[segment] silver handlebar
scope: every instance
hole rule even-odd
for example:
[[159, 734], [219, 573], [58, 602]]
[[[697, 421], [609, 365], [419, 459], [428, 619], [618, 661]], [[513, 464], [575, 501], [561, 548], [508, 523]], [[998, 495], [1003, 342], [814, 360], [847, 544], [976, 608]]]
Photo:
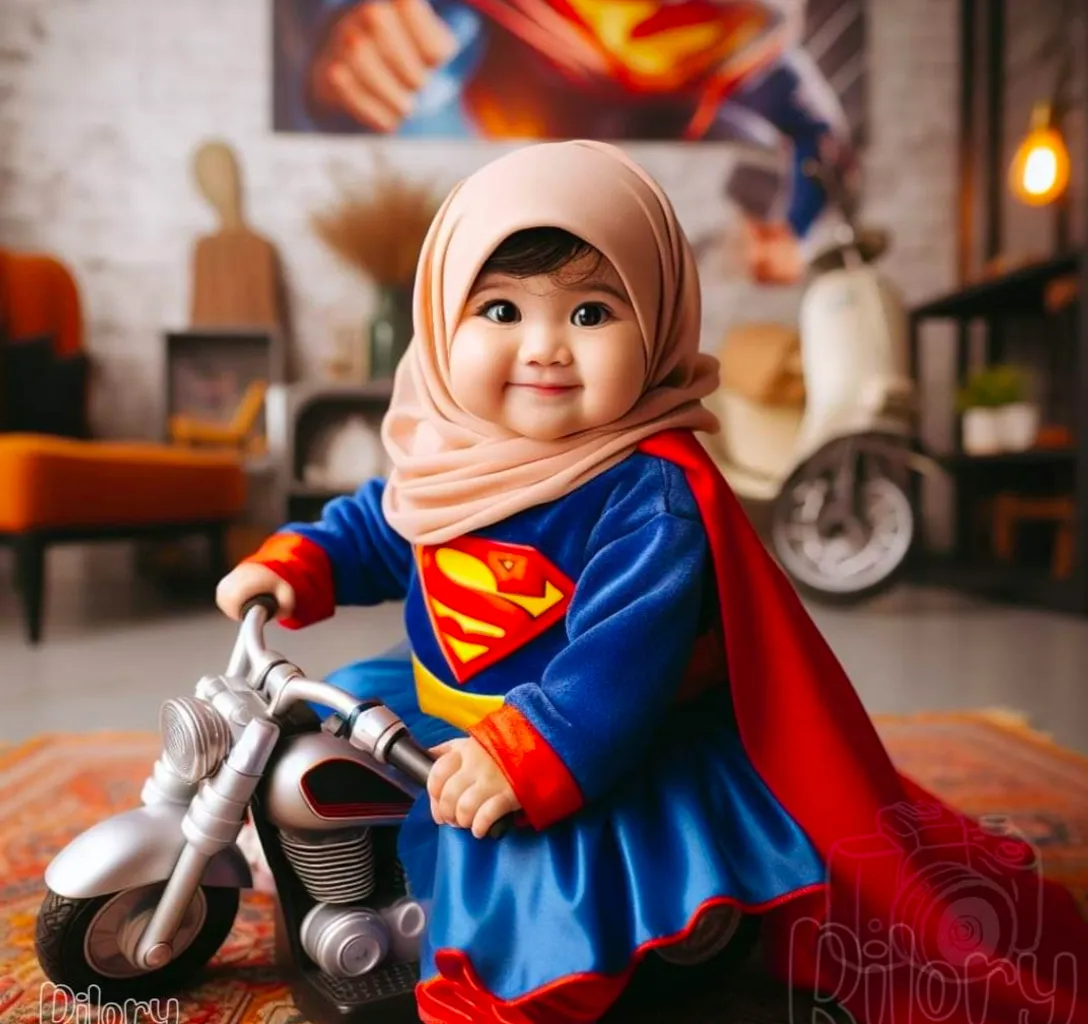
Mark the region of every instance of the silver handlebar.
[[263, 641], [263, 629], [272, 616], [264, 605], [253, 605], [243, 617], [226, 672], [229, 677], [246, 676], [254, 661], [254, 653], [260, 654], [266, 650]]
[[[267, 699], [267, 713], [275, 718], [297, 703], [317, 703], [332, 709], [350, 728], [349, 743], [384, 763], [404, 759], [407, 747], [416, 748], [410, 767], [401, 765], [419, 781], [426, 782], [426, 771], [433, 759], [411, 739], [404, 724], [392, 710], [379, 702], [362, 701], [328, 682], [306, 678], [298, 667], [264, 645], [264, 628], [272, 617], [274, 602], [268, 597], [254, 599], [246, 608], [228, 667], [228, 676], [241, 677]], [[399, 756], [392, 751], [397, 744], [403, 749]]]
[[[264, 646], [263, 631], [275, 610], [275, 600], [270, 594], [251, 599], [244, 609], [240, 628], [228, 666], [227, 676], [244, 677], [252, 687], [254, 669], [262, 676], [260, 687], [268, 698], [268, 713], [273, 716], [298, 702], [319, 703], [334, 710], [351, 729], [347, 738], [352, 746], [371, 755], [383, 764], [391, 764], [425, 788], [434, 756], [415, 741], [400, 718], [389, 708], [378, 702], [361, 702], [348, 693], [329, 683], [305, 678], [298, 668]], [[512, 827], [516, 816], [512, 812], [492, 826], [489, 836], [499, 838]]]
[[[325, 705], [347, 719], [359, 704], [351, 695], [327, 682], [305, 678], [298, 668], [275, 656], [276, 666], [281, 669], [268, 692], [270, 700], [269, 713], [275, 714], [296, 703], [310, 701]], [[244, 677], [252, 686], [254, 682], [252, 675], [254, 668], [259, 665], [268, 677], [273, 673], [266, 670], [274, 653], [264, 645], [264, 628], [273, 616], [266, 605], [255, 603], [244, 614], [227, 669], [227, 676]]]

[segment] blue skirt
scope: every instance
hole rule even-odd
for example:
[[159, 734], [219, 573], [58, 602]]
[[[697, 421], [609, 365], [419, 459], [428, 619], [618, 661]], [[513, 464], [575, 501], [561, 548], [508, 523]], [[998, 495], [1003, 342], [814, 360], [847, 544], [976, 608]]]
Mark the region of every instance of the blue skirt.
[[[449, 949], [464, 952], [489, 992], [508, 1001], [565, 977], [584, 973], [621, 974], [643, 944], [683, 932], [708, 900], [728, 898], [755, 912], [825, 881], [825, 865], [804, 834], [773, 796], [744, 753], [724, 693], [704, 697], [672, 716], [644, 761], [606, 800], [599, 800], [542, 832], [520, 827], [500, 840], [477, 840], [467, 830], [435, 825], [426, 795], [415, 802], [401, 830], [399, 850], [413, 895], [430, 903], [430, 921], [420, 964], [422, 981], [435, 975], [435, 951]], [[378, 658], [352, 664], [330, 675], [329, 681], [359, 697], [379, 698], [398, 714], [420, 742], [429, 747], [465, 733], [419, 711], [406, 643]]]

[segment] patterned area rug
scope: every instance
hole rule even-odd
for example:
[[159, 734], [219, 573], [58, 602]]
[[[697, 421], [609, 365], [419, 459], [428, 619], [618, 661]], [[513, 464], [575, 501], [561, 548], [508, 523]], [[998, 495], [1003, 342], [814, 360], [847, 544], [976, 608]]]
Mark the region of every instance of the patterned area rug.
[[[64, 1019], [52, 1012], [51, 995], [33, 953], [34, 922], [43, 894], [43, 872], [50, 858], [73, 836], [114, 811], [137, 805], [139, 788], [158, 751], [157, 735], [95, 733], [86, 735], [42, 736], [19, 745], [0, 745], [0, 1020], [7, 1024], [35, 1024]], [[1068, 885], [1088, 912], [1088, 760], [1058, 748], [1006, 712], [980, 712], [876, 719], [883, 739], [899, 767], [949, 803], [972, 815], [1006, 814], [1042, 852], [1045, 873]], [[170, 1020], [191, 1024], [299, 1024], [304, 1021], [277, 977], [273, 959], [272, 902], [267, 896], [245, 892], [235, 929], [208, 969], [203, 984], [181, 997]], [[783, 995], [754, 978], [744, 991], [710, 995], [674, 1020], [772, 1024], [789, 1019]]]

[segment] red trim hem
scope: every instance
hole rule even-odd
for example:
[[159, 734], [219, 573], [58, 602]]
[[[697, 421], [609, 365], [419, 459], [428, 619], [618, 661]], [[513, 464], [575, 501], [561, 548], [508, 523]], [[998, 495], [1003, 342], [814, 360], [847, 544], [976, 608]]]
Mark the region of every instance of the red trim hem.
[[[691, 934], [704, 913], [717, 906], [730, 905], [739, 907], [747, 914], [765, 914], [795, 900], [809, 897], [826, 889], [826, 883], [814, 883], [758, 904], [746, 904], [731, 896], [711, 897], [700, 904], [685, 927], [677, 933], [647, 941], [634, 949], [626, 968], [617, 974], [585, 972], [563, 976], [510, 1000], [500, 999], [489, 991], [480, 980], [467, 955], [460, 950], [440, 949], [435, 956], [440, 974], [416, 985], [418, 1012], [425, 1024], [451, 1024], [455, 1021], [501, 1020], [506, 1024], [538, 1024], [556, 1018], [548, 1002], [554, 997], [561, 1004], [564, 1021], [594, 1022], [617, 1000], [644, 956], [657, 948], [681, 942]], [[436, 1016], [437, 1010], [445, 1010], [457, 1016]], [[444, 994], [432, 995], [436, 988], [451, 990]], [[486, 1008], [489, 1017], [481, 1018], [479, 1013]]]

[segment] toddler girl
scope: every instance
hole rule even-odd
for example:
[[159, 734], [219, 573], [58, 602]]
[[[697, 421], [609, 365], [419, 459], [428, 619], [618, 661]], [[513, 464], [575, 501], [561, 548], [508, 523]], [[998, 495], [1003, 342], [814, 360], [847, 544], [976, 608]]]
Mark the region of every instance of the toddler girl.
[[[827, 883], [832, 847], [843, 838], [878, 832], [878, 811], [917, 794], [894, 771], [850, 685], [693, 434], [718, 428], [700, 401], [717, 386], [717, 362], [699, 352], [699, 291], [691, 249], [662, 190], [617, 148], [585, 141], [530, 146], [496, 160], [455, 188], [435, 218], [420, 255], [415, 296], [415, 338], [400, 367], [382, 434], [394, 471], [327, 506], [319, 523], [288, 525], [220, 584], [219, 604], [231, 616], [256, 592], [275, 592], [287, 627], [302, 626], [332, 615], [336, 606], [404, 600], [407, 643], [387, 656], [341, 669], [331, 680], [359, 696], [383, 699], [438, 756], [428, 788], [401, 828], [399, 849], [412, 892], [431, 906], [416, 998], [423, 1021], [590, 1022], [605, 1014], [642, 960], [705, 961], [737, 937], [738, 921], [761, 916], [772, 966], [799, 983], [818, 986], [816, 928], [828, 918]], [[887, 910], [892, 875], [882, 862], [846, 892], [869, 912]], [[491, 824], [515, 811], [521, 824], [499, 841], [485, 838]]]

